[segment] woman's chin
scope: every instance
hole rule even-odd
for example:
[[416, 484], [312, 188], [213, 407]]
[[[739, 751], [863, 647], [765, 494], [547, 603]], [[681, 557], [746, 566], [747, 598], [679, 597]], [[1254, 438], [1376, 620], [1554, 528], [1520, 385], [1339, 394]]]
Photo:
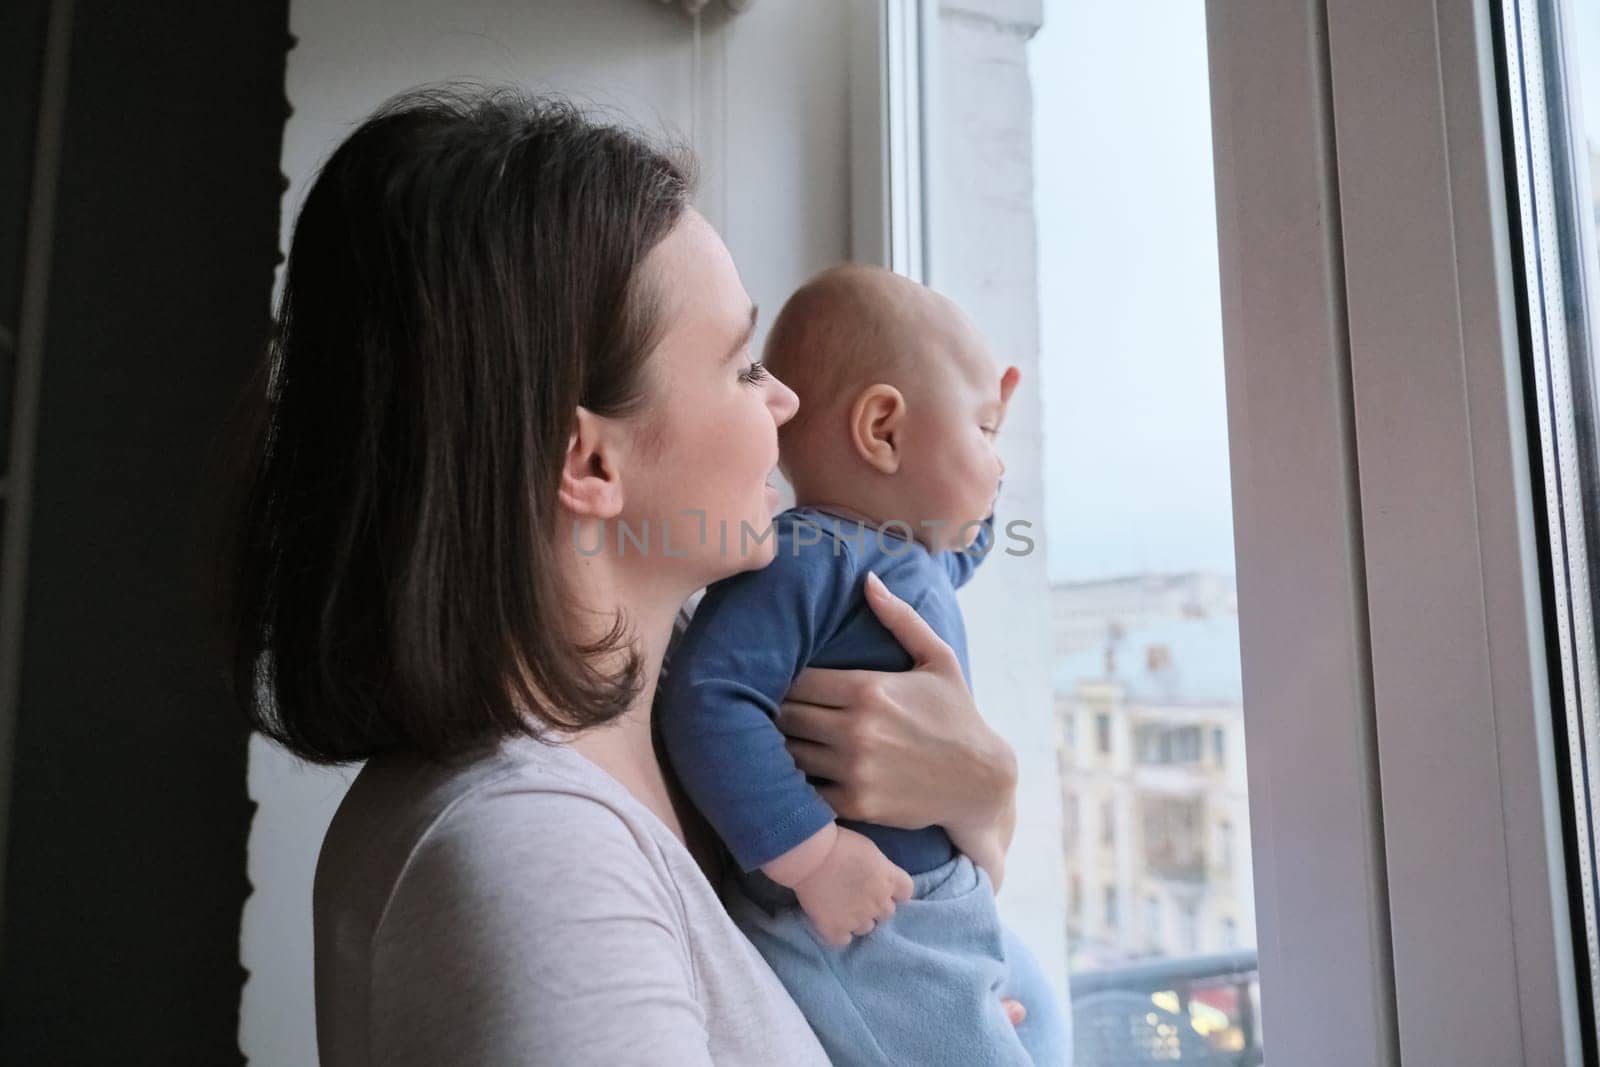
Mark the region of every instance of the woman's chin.
[[776, 506], [769, 509], [757, 508], [742, 516], [730, 516], [720, 522], [710, 520], [707, 542], [712, 564], [721, 577], [763, 568], [776, 557], [776, 531], [771, 528]]
[[719, 578], [726, 577], [745, 572], [763, 569], [771, 563], [776, 555], [776, 549], [770, 539], [759, 543], [752, 536], [744, 546], [730, 543], [728, 554], [718, 557], [719, 571]]

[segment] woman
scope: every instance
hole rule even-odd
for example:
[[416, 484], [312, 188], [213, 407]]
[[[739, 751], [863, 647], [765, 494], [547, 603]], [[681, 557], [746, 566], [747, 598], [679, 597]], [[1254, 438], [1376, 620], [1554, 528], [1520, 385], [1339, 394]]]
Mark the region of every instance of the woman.
[[[296, 223], [232, 554], [234, 665], [238, 697], [257, 727], [306, 760], [367, 761], [324, 839], [314, 892], [318, 1040], [323, 1064], [825, 1063], [799, 1011], [718, 903], [716, 845], [665, 772], [653, 743], [650, 705], [676, 614], [695, 589], [772, 558], [763, 532], [775, 504], [776, 427], [795, 412], [795, 396], [748, 357], [755, 314], [722, 241], [690, 205], [687, 166], [627, 132], [595, 125], [561, 102], [432, 90], [395, 100], [355, 131], [324, 164]], [[885, 594], [872, 607], [920, 662], [905, 674], [812, 671], [800, 677], [780, 717], [803, 769], [834, 779], [826, 794], [840, 815], [1010, 842], [1015, 759], [973, 709], [952, 654], [907, 607]]]

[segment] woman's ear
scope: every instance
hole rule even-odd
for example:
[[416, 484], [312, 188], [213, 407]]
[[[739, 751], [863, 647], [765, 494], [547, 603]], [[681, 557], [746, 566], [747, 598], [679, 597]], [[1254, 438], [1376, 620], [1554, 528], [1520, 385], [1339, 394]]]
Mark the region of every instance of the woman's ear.
[[849, 424], [852, 445], [866, 462], [881, 473], [894, 474], [900, 465], [897, 435], [901, 430], [906, 413], [906, 403], [901, 393], [892, 386], [878, 382], [863, 390], [851, 407]]
[[616, 460], [617, 443], [610, 431], [612, 427], [609, 421], [578, 406], [562, 467], [558, 498], [563, 507], [576, 516], [594, 519], [611, 519], [621, 513], [623, 500], [622, 486]]

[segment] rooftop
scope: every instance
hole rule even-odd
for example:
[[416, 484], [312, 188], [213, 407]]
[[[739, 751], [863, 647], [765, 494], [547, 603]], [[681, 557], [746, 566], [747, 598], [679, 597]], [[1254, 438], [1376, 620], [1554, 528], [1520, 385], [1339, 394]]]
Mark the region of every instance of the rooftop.
[[[1129, 702], [1149, 704], [1242, 704], [1238, 617], [1230, 614], [1203, 618], [1160, 620], [1131, 628], [1121, 636], [1062, 658], [1055, 669], [1054, 688], [1058, 696], [1071, 696], [1082, 682], [1116, 682], [1124, 686]], [[1108, 649], [1112, 650], [1112, 673], [1107, 672]]]

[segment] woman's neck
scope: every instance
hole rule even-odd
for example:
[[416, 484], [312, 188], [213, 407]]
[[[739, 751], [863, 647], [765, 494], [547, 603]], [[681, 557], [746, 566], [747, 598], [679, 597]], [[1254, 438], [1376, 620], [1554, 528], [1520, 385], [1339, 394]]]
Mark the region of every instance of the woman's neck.
[[656, 750], [653, 732], [653, 705], [661, 667], [678, 612], [693, 590], [646, 571], [622, 570], [623, 561], [604, 557], [585, 557], [574, 553], [567, 563], [572, 595], [605, 630], [620, 611], [629, 625], [632, 647], [639, 654], [643, 673], [640, 689], [626, 712], [604, 725], [562, 738], [565, 743], [620, 783], [633, 797], [652, 811], [685, 845], [714, 885], [720, 872], [718, 842], [670, 772], [670, 766]]
[[588, 558], [575, 561], [570, 571], [574, 597], [604, 629], [620, 612], [628, 624], [631, 648], [639, 655], [642, 671], [641, 686], [626, 711], [602, 726], [590, 728], [568, 738], [567, 744], [613, 777], [682, 838], [682, 824], [653, 742], [652, 711], [660, 670], [677, 612], [689, 593], [674, 586], [652, 583], [649, 575], [617, 573], [615, 560]]

